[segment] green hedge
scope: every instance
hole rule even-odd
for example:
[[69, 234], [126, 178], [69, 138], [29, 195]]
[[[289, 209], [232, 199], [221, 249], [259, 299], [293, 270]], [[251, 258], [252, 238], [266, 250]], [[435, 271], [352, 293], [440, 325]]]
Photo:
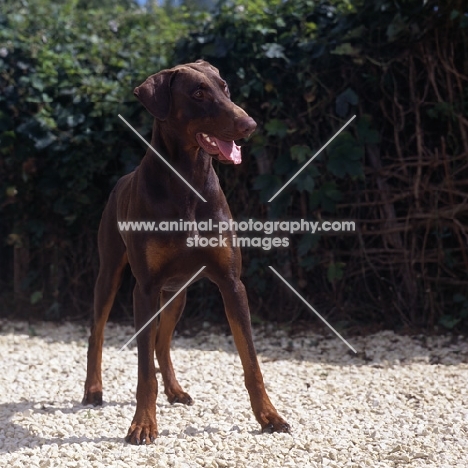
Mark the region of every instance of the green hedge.
[[121, 113], [138, 123], [139, 130], [149, 136], [151, 122], [146, 112], [133, 97], [133, 89], [150, 74], [171, 65], [170, 55], [176, 39], [185, 33], [193, 18], [180, 9], [169, 15], [162, 8], [149, 12], [131, 4], [109, 8], [83, 9], [77, 1], [52, 2], [36, 0], [12, 3], [1, 0], [0, 24], [0, 231], [2, 238], [0, 277], [3, 292], [11, 291], [13, 270], [22, 270], [15, 262], [12, 248], [29, 250], [28, 272], [19, 279], [27, 307], [28, 298], [47, 316], [61, 316], [69, 312], [89, 310], [97, 265], [95, 239], [96, 231], [105, 201], [118, 178], [138, 165], [144, 150], [116, 116]]

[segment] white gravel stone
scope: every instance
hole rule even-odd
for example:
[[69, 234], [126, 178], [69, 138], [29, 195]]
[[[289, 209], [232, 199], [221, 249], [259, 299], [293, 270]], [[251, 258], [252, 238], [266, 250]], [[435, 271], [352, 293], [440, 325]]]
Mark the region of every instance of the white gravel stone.
[[195, 406], [170, 405], [163, 394], [161, 378], [157, 412], [160, 435], [153, 445], [134, 447], [123, 441], [134, 413], [137, 370], [137, 358], [135, 344], [118, 354], [119, 349], [133, 333], [131, 327], [108, 324], [103, 360], [104, 404], [102, 408], [82, 407], [81, 402], [84, 382], [88, 332], [87, 327], [71, 323], [60, 325], [47, 323], [30, 326], [25, 323], [0, 321], [0, 450], [0, 467], [117, 467], [232, 468], [283, 467], [325, 468], [468, 467], [468, 345], [464, 337], [399, 336], [389, 332], [348, 339], [359, 352], [353, 355], [340, 340], [305, 331], [291, 338], [284, 329], [269, 326], [255, 330], [255, 341], [269, 394], [276, 407], [292, 426], [292, 434], [262, 434], [251, 410], [247, 393], [243, 385], [243, 371], [231, 337], [219, 334], [208, 325], [195, 337], [176, 336], [173, 343], [173, 359], [179, 381], [195, 400]]

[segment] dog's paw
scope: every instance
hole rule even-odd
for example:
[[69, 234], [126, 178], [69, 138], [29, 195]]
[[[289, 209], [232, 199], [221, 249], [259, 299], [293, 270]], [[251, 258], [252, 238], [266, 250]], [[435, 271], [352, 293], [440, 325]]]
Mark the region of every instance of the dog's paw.
[[85, 394], [83, 398], [82, 403], [84, 405], [92, 404], [94, 406], [100, 406], [104, 403], [102, 398], [103, 394], [102, 391], [85, 391]]
[[172, 404], [177, 403], [181, 403], [190, 406], [194, 404], [194, 401], [188, 393], [181, 391], [182, 392], [175, 393], [171, 393], [167, 395], [168, 401]]
[[290, 433], [291, 428], [289, 424], [288, 423], [284, 421], [283, 423], [279, 424], [275, 424], [271, 423], [266, 426], [262, 428], [262, 433], [272, 433], [276, 432], [281, 433]]
[[270, 419], [268, 423], [262, 426], [262, 433], [271, 433], [275, 432], [282, 433], [290, 433], [291, 429], [289, 424], [283, 419], [278, 415], [268, 419]]
[[128, 443], [135, 445], [148, 445], [154, 442], [158, 435], [157, 426], [155, 421], [148, 423], [139, 423], [133, 422], [129, 429], [128, 433], [125, 439]]

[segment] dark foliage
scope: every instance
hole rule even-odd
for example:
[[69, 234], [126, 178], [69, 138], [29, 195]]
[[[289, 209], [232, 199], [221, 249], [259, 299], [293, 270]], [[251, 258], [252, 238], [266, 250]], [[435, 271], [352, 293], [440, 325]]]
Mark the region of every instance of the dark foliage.
[[[136, 166], [144, 150], [117, 118], [118, 112], [127, 115], [147, 137], [151, 120], [131, 96], [133, 87], [150, 74], [170, 65], [205, 58], [218, 67], [229, 84], [234, 101], [239, 103], [259, 122], [258, 130], [245, 147], [242, 167], [216, 167], [236, 219], [280, 219], [355, 220], [356, 233], [333, 235], [293, 234], [288, 249], [245, 249], [244, 254], [244, 278], [250, 295], [254, 319], [296, 320], [309, 314], [267, 269], [272, 264], [324, 315], [330, 314], [341, 327], [371, 322], [383, 326], [415, 325], [455, 327], [468, 317], [467, 187], [468, 183], [468, 15], [463, 2], [381, 1], [344, 2], [297, 0], [226, 4], [212, 14], [198, 17], [196, 23], [181, 11], [169, 19], [161, 8], [148, 14], [136, 8], [86, 11], [72, 8], [68, 3], [51, 12], [37, 3], [0, 16], [0, 120], [0, 233], [8, 245], [0, 249], [0, 277], [5, 293], [15, 287], [18, 304], [22, 297], [49, 318], [89, 313], [97, 265], [95, 235], [104, 202], [116, 179]], [[192, 314], [214, 320], [222, 307], [215, 289], [202, 282], [192, 290]], [[355, 113], [357, 117], [271, 204], [267, 201]], [[131, 285], [127, 285], [122, 303], [128, 305]], [[188, 34], [189, 25], [200, 25]]]

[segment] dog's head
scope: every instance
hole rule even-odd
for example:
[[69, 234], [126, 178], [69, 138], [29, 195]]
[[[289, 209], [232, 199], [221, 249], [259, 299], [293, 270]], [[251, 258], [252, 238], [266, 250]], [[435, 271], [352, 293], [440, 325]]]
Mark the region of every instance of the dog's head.
[[181, 140], [185, 141], [188, 146], [201, 148], [204, 152], [224, 163], [231, 164], [241, 164], [241, 151], [235, 140], [248, 137], [256, 128], [256, 123], [245, 111], [231, 101], [228, 87], [225, 81], [221, 78], [218, 70], [207, 62], [202, 60], [196, 62], [177, 66], [171, 69], [162, 71], [149, 77], [145, 82], [134, 90], [134, 94], [152, 115], [159, 121], [165, 123], [165, 128], [172, 132], [183, 133]]

